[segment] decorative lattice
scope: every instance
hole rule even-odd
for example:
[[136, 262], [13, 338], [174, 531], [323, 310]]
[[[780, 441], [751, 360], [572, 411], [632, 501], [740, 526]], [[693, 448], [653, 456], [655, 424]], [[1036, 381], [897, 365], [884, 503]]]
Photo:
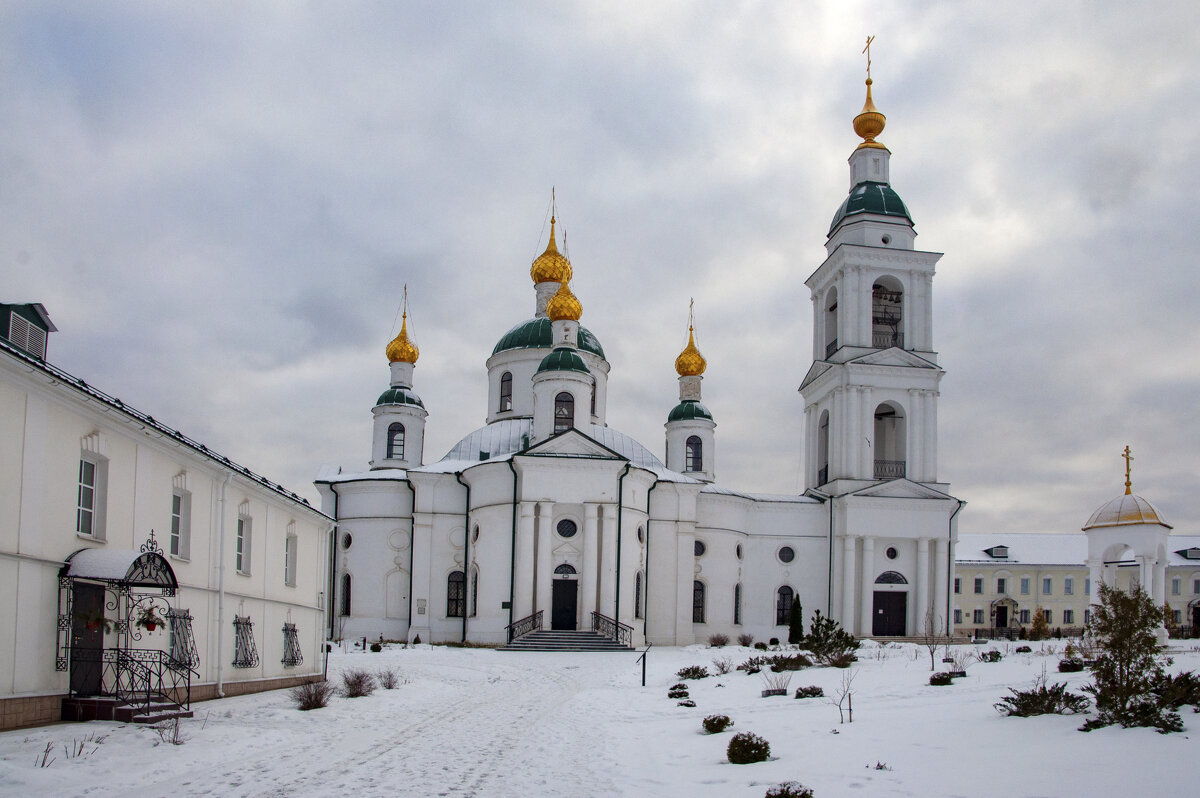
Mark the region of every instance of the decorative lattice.
[[169, 622], [170, 642], [169, 652], [172, 659], [193, 669], [199, 665], [199, 658], [192, 628], [192, 617], [187, 609], [180, 608], [176, 609], [167, 609], [167, 618]]
[[289, 667], [301, 665], [303, 662], [303, 657], [298, 639], [298, 634], [295, 624], [291, 623], [285, 623], [282, 630], [284, 635], [284, 655], [282, 660], [282, 664]]
[[253, 625], [249, 616], [244, 617], [235, 615], [234, 623], [236, 635], [235, 642], [235, 658], [232, 665], [239, 668], [252, 668], [259, 666], [259, 658], [256, 648], [253, 635]]

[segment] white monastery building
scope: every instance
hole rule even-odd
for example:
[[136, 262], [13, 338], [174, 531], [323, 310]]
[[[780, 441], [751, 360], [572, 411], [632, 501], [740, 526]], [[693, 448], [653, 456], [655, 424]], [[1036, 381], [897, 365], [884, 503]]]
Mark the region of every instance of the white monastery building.
[[303, 499], [46, 361], [47, 336], [56, 329], [41, 304], [0, 306], [0, 729], [68, 719], [152, 719], [186, 711], [190, 700], [282, 687], [322, 674], [328, 539], [332, 522]]
[[815, 311], [813, 363], [799, 387], [804, 403], [804, 493], [797, 495], [752, 495], [719, 486], [717, 422], [701, 398], [706, 365], [691, 331], [678, 361], [679, 404], [663, 410], [666, 432], [663, 456], [606, 424], [610, 364], [599, 341], [581, 322], [583, 307], [569, 287], [573, 266], [557, 248], [554, 218], [546, 251], [532, 262], [533, 315], [502, 333], [488, 360], [487, 424], [465, 435], [442, 459], [427, 463], [422, 446], [428, 412], [414, 386], [418, 353], [405, 324], [387, 348], [391, 382], [376, 401], [370, 469], [353, 473], [324, 468], [316, 481], [325, 513], [337, 518], [330, 625], [331, 636], [504, 644], [534, 630], [593, 630], [625, 644], [687, 645], [716, 633], [777, 638], [793, 601], [836, 618], [855, 635], [915, 635], [929, 612], [941, 629], [949, 625], [956, 517], [963, 504], [938, 475], [937, 406], [942, 375], [932, 327], [933, 276], [940, 254], [917, 250], [912, 217], [890, 184], [890, 152], [877, 140], [886, 120], [873, 104], [869, 78], [864, 109], [853, 121], [861, 142], [850, 156], [850, 189], [829, 226], [826, 257], [807, 281]]

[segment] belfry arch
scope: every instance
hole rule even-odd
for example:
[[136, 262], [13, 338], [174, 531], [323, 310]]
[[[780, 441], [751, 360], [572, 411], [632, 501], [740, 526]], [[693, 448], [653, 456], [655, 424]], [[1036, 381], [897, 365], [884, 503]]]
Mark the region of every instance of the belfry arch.
[[873, 282], [871, 311], [872, 325], [872, 347], [879, 349], [895, 347], [904, 349], [904, 289], [899, 280], [891, 276], [882, 276]]
[[907, 430], [906, 419], [903, 408], [891, 401], [879, 404], [874, 411], [874, 453], [873, 476], [877, 480], [903, 478], [907, 476], [907, 451], [906, 440]]

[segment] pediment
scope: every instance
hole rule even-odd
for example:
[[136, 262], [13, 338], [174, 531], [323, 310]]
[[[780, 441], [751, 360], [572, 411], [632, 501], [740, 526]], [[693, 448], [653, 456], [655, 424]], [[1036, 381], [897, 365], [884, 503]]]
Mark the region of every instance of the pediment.
[[562, 542], [556, 547], [552, 549], [552, 554], [554, 559], [564, 561], [571, 560], [580, 554], [579, 549], [575, 546], [568, 542]]
[[620, 460], [626, 459], [617, 452], [603, 445], [576, 429], [568, 429], [519, 453], [525, 455]]
[[938, 366], [908, 351], [893, 347], [888, 349], [869, 353], [847, 361], [847, 365], [860, 365], [920, 368], [937, 370]]
[[865, 487], [848, 495], [877, 498], [949, 499], [954, 498], [945, 493], [907, 479], [897, 479]]
[[832, 367], [830, 363], [823, 361], [815, 361], [810, 367], [802, 381], [800, 388], [802, 390], [825, 373]]

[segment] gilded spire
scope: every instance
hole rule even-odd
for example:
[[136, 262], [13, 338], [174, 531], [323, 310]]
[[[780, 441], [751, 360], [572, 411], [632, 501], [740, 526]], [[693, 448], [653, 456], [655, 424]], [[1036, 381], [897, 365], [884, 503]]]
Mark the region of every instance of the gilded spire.
[[415, 343], [410, 340], [407, 330], [407, 286], [404, 285], [404, 299], [401, 332], [387, 345], [386, 352], [389, 362], [403, 362], [415, 364], [419, 356], [419, 350]]
[[569, 288], [568, 282], [564, 279], [560, 283], [557, 292], [551, 297], [546, 306], [546, 314], [552, 322], [565, 320], [578, 321], [582, 314], [582, 305]]
[[556, 218], [556, 206], [552, 191], [552, 212], [550, 237], [545, 251], [532, 262], [530, 273], [534, 283], [553, 282], [565, 283], [571, 279], [573, 273], [570, 262], [557, 248], [555, 232]]
[[1125, 495], [1131, 495], [1131, 461], [1134, 459], [1131, 453], [1130, 447], [1127, 444], [1122, 455], [1121, 455], [1126, 462], [1125, 469], [1125, 474], [1126, 478], [1125, 483]]
[[688, 344], [675, 361], [676, 370], [679, 376], [698, 376], [703, 374], [706, 368], [706, 361], [697, 348], [694, 341], [694, 300], [692, 300], [689, 307], [689, 337]]
[[877, 148], [886, 149], [885, 145], [875, 140], [882, 132], [886, 123], [886, 118], [876, 107], [873, 102], [871, 88], [873, 82], [870, 75], [871, 62], [869, 48], [875, 36], [868, 36], [863, 52], [867, 57], [866, 97], [862, 111], [853, 119], [853, 128], [856, 134], [865, 140], [857, 148]]

